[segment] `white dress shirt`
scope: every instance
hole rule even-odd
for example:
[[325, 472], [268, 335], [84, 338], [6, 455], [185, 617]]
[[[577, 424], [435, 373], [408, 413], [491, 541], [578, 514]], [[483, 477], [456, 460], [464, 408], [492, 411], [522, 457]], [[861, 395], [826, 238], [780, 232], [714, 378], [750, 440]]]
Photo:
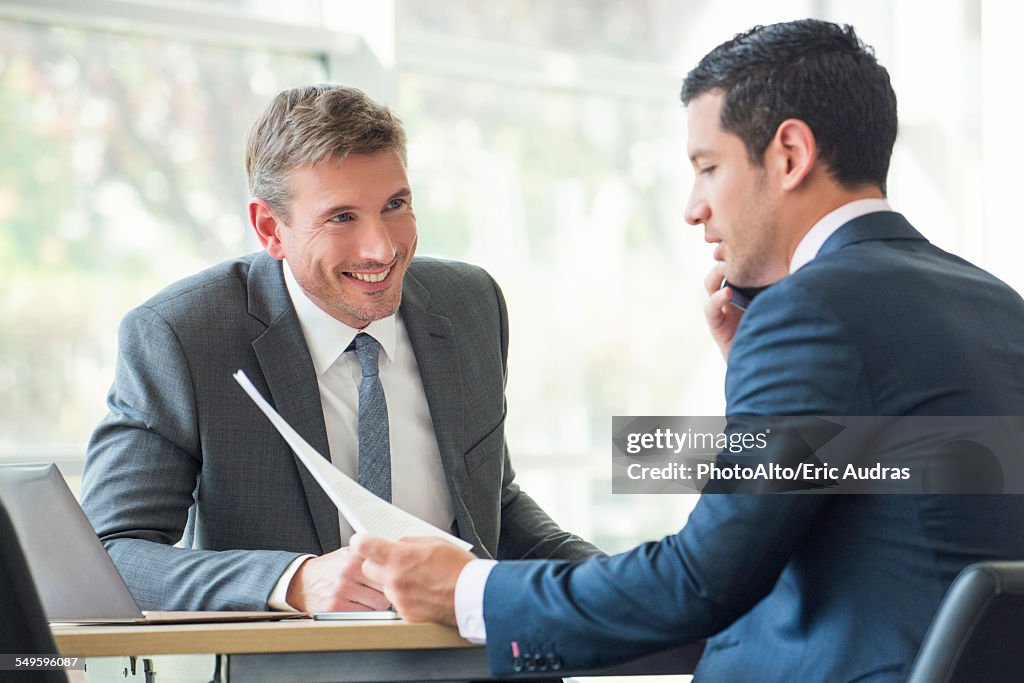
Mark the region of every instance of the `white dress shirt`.
[[[486, 628], [483, 617], [483, 597], [487, 579], [496, 562], [492, 560], [478, 560], [472, 561], [465, 566], [458, 577], [455, 592], [456, 617], [460, 635], [474, 643], [486, 643]], [[797, 245], [790, 263], [789, 273], [792, 273], [813, 259], [827, 239], [844, 224], [857, 217], [871, 213], [891, 210], [887, 200], [878, 198], [870, 198], [853, 201], [841, 206], [827, 214], [814, 224]]]
[[[398, 507], [444, 530], [452, 528], [454, 513], [418, 365], [401, 316], [397, 314], [372, 322], [361, 330], [346, 325], [322, 310], [307, 297], [295, 279], [287, 261], [282, 261], [283, 271], [289, 296], [295, 308], [317, 377], [332, 464], [354, 480], [358, 478], [358, 389], [362, 376], [357, 354], [344, 352], [356, 335], [363, 332], [373, 337], [381, 346], [379, 374], [387, 405], [392, 472], [392, 502]], [[311, 555], [296, 559], [282, 575], [267, 602], [275, 609], [290, 609], [284, 599], [288, 585], [301, 563]], [[354, 531], [339, 513], [339, 526], [342, 546], [346, 546]], [[292, 505], [296, 501], [281, 501]]]

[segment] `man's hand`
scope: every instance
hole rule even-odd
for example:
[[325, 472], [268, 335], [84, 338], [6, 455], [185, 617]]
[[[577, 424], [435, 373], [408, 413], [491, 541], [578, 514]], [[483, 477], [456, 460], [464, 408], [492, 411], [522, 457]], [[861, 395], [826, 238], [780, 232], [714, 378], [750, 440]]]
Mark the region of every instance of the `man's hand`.
[[707, 275], [704, 282], [709, 298], [705, 306], [705, 314], [711, 334], [726, 361], [740, 320], [744, 312], [729, 303], [732, 293], [731, 289], [720, 287], [724, 277], [724, 264], [717, 263]]
[[408, 621], [430, 621], [456, 625], [454, 598], [456, 582], [464, 566], [475, 558], [472, 554], [438, 538], [408, 538], [396, 543], [364, 534], [357, 534], [352, 537], [350, 548], [364, 559], [363, 570], [367, 577], [381, 585], [384, 593], [404, 619]]
[[362, 570], [363, 558], [355, 554], [348, 548], [342, 548], [325, 555], [309, 559], [301, 565], [290, 582], [286, 597], [287, 603], [296, 609], [306, 612], [331, 611], [356, 611], [387, 610], [391, 603], [384, 595], [379, 584], [367, 578]]

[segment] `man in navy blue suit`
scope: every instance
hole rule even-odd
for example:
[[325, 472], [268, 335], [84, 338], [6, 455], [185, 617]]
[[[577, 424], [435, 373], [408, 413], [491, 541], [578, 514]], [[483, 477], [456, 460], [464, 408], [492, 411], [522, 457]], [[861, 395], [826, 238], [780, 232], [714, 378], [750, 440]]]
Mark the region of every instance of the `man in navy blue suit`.
[[[681, 95], [688, 112], [688, 151], [696, 176], [685, 217], [717, 245], [707, 313], [713, 334], [728, 360], [727, 415], [910, 416], [1021, 416], [1024, 403], [1024, 300], [996, 277], [932, 245], [886, 202], [886, 178], [897, 127], [896, 102], [887, 73], [851, 28], [812, 19], [754, 28], [715, 48], [686, 77]], [[389, 542], [362, 536], [352, 544], [371, 576], [407, 619], [457, 623], [464, 636], [486, 640], [492, 672], [509, 675], [526, 659], [540, 668], [578, 668], [608, 664], [680, 643], [708, 639], [694, 679], [699, 683], [726, 681], [899, 681], [905, 679], [932, 616], [956, 573], [973, 561], [1024, 558], [1024, 497], [1011, 495], [729, 495], [703, 495], [681, 532], [622, 554], [579, 562], [483, 562], [440, 542]], [[734, 292], [716, 289], [723, 276], [740, 288], [770, 285], [743, 312], [728, 303]]]

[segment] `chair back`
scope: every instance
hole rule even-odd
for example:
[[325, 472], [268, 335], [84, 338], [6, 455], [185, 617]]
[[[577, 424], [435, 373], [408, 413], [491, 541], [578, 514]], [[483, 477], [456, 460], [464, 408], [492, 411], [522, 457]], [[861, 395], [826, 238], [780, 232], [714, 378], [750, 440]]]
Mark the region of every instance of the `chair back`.
[[970, 565], [961, 572], [948, 590], [926, 635], [907, 683], [962, 683], [984, 681], [988, 683], [1021, 683], [1024, 679], [1024, 562], [990, 562]]

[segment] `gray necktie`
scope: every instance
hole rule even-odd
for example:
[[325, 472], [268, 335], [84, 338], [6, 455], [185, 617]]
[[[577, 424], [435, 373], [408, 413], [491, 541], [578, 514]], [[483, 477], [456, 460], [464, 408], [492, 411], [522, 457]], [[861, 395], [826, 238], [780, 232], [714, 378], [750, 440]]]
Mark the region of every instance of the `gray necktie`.
[[378, 372], [379, 344], [374, 338], [364, 333], [359, 333], [347, 350], [354, 348], [361, 366], [362, 378], [358, 392], [358, 483], [385, 501], [391, 502], [391, 470], [388, 416], [385, 396]]

